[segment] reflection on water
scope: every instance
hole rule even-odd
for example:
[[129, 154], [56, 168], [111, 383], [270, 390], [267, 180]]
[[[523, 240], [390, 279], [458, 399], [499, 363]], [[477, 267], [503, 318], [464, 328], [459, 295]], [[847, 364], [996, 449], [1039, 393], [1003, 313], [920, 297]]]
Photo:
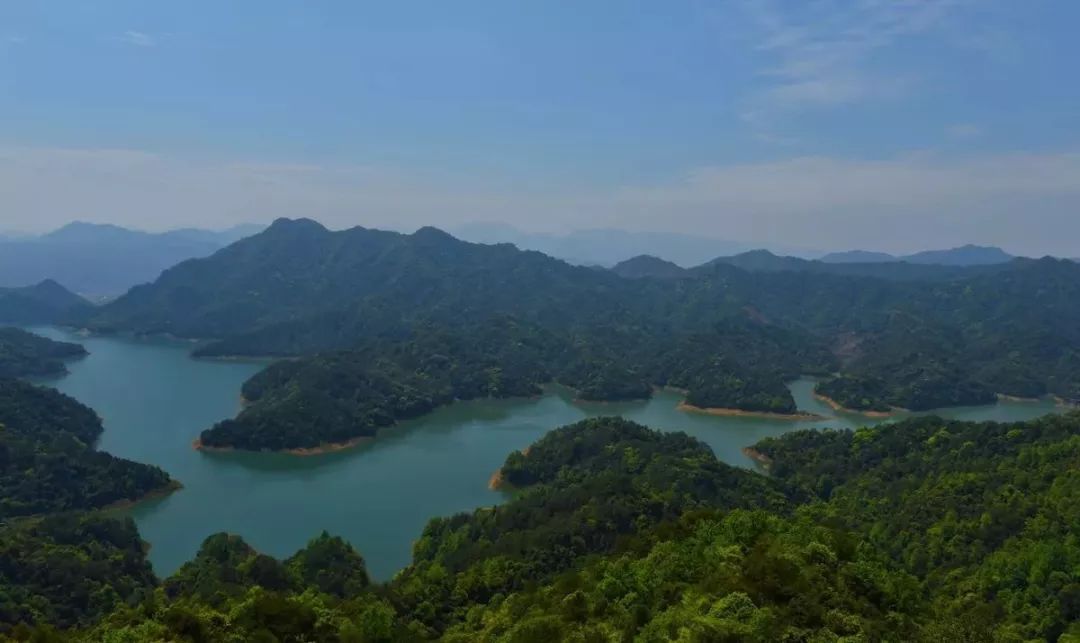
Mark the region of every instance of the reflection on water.
[[[380, 438], [351, 450], [309, 458], [275, 454], [196, 452], [190, 445], [201, 429], [238, 412], [240, 384], [265, 365], [259, 362], [195, 360], [189, 356], [190, 343], [110, 337], [78, 337], [59, 329], [35, 329], [53, 338], [83, 343], [91, 355], [69, 365], [71, 373], [51, 384], [92, 407], [104, 418], [106, 430], [99, 447], [117, 455], [160, 466], [184, 484], [184, 489], [165, 498], [142, 503], [130, 510], [146, 540], [153, 544], [150, 555], [158, 575], [167, 575], [193, 556], [205, 536], [222, 530], [243, 535], [254, 547], [274, 556], [288, 556], [323, 529], [351, 540], [364, 556], [374, 577], [386, 579], [409, 561], [411, 545], [431, 517], [499, 503], [503, 496], [487, 489], [487, 480], [512, 450], [524, 448], [551, 429], [586, 417], [617, 414], [658, 429], [684, 431], [708, 443], [722, 461], [741, 466], [754, 466], [740, 451], [744, 446], [798, 427], [852, 427], [877, 421], [855, 416], [839, 416], [813, 397], [810, 379], [791, 384], [799, 408], [828, 417], [824, 420], [798, 421], [704, 415], [677, 411], [678, 394], [661, 390], [652, 400], [622, 403], [575, 403], [567, 390], [553, 386], [540, 398], [459, 403], [380, 433]], [[1054, 411], [1052, 403], [1010, 403], [947, 411], [949, 417], [977, 420], [1021, 420]]]

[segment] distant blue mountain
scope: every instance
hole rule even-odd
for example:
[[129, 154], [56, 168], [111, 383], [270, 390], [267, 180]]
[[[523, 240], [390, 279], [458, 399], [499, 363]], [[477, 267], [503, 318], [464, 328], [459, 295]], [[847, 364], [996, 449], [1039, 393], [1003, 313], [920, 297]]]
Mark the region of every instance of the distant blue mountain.
[[997, 247], [979, 246], [970, 244], [950, 249], [925, 251], [908, 255], [897, 256], [886, 253], [858, 250], [831, 253], [821, 257], [821, 261], [827, 263], [881, 263], [902, 261], [915, 264], [922, 264], [956, 266], [966, 266], [989, 265], [1005, 263], [1016, 257]]
[[616, 264], [611, 270], [622, 277], [633, 278], [651, 277], [656, 278], [679, 278], [689, 275], [690, 271], [671, 262], [649, 255], [639, 255]]
[[912, 263], [948, 265], [990, 265], [1011, 261], [1014, 257], [1000, 248], [996, 247], [976, 246], [971, 244], [951, 249], [921, 252], [903, 257], [902, 260]]
[[879, 263], [897, 261], [897, 257], [888, 253], [858, 250], [845, 251], [829, 253], [819, 259], [826, 263]]
[[36, 237], [0, 237], [0, 287], [21, 287], [49, 280], [58, 282], [68, 289], [91, 298], [110, 297], [125, 293], [132, 286], [153, 281], [166, 269], [184, 260], [207, 256], [238, 239], [260, 231], [264, 226], [244, 225], [221, 231], [184, 229], [158, 233], [151, 233], [105, 224], [74, 222], [49, 233]]
[[[472, 223], [453, 228], [451, 232], [460, 239], [476, 243], [511, 243], [521, 249], [538, 251], [574, 264], [611, 267], [633, 258], [646, 255], [676, 264], [684, 268], [700, 265], [717, 257], [742, 253], [762, 246], [743, 242], [711, 238], [706, 236], [667, 232], [640, 232], [609, 228], [580, 230], [557, 235], [528, 233], [506, 224], [496, 223]], [[772, 250], [795, 256], [815, 256], [820, 253], [802, 248], [772, 246]]]

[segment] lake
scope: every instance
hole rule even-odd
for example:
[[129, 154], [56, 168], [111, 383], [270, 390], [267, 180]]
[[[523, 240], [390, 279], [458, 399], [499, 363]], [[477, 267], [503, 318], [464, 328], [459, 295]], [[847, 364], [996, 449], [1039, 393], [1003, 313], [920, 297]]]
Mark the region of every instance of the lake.
[[[592, 416], [617, 414], [657, 429], [685, 431], [710, 445], [720, 460], [739, 466], [755, 466], [740, 450], [764, 437], [803, 427], [849, 427], [876, 422], [856, 416], [840, 416], [812, 397], [813, 381], [802, 379], [790, 385], [800, 408], [829, 418], [805, 422], [696, 414], [677, 410], [679, 395], [662, 391], [649, 401], [622, 403], [575, 403], [568, 391], [554, 387], [543, 398], [459, 403], [382, 432], [377, 439], [352, 450], [314, 457], [251, 453], [208, 453], [196, 451], [190, 445], [202, 429], [239, 411], [240, 385], [267, 362], [197, 360], [189, 356], [190, 343], [163, 340], [80, 336], [61, 329], [35, 327], [34, 331], [58, 340], [80, 342], [91, 354], [68, 365], [71, 373], [48, 383], [96, 410], [106, 426], [99, 447], [116, 455], [160, 466], [185, 486], [168, 497], [141, 503], [129, 510], [151, 547], [150, 557], [157, 574], [164, 577], [193, 557], [204, 538], [221, 530], [241, 535], [261, 552], [286, 558], [323, 530], [346, 538], [363, 554], [373, 577], [384, 581], [409, 562], [412, 544], [430, 518], [500, 503], [505, 496], [487, 488], [489, 478], [511, 451], [524, 448], [553, 428]], [[1004, 402], [991, 406], [950, 409], [938, 414], [959, 419], [1012, 421], [1027, 419], [1057, 410], [1051, 402]]]

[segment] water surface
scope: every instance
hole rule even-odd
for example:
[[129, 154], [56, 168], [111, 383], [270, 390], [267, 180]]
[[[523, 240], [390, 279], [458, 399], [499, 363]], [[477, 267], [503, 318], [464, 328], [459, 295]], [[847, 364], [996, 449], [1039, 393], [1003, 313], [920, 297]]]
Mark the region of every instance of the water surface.
[[[197, 360], [189, 356], [190, 343], [110, 337], [80, 337], [63, 330], [46, 328], [33, 330], [56, 339], [81, 342], [91, 354], [69, 365], [70, 374], [49, 383], [98, 411], [106, 428], [99, 447], [116, 455], [161, 466], [185, 486], [167, 498], [140, 503], [130, 511], [151, 548], [150, 557], [156, 572], [164, 577], [193, 556], [205, 537], [220, 530], [239, 534], [259, 550], [278, 557], [289, 556], [322, 530], [345, 537], [363, 554], [374, 577], [386, 580], [409, 562], [412, 544], [429, 518], [500, 503], [504, 496], [487, 488], [488, 479], [512, 450], [524, 448], [553, 428], [591, 416], [617, 414], [658, 429], [684, 431], [708, 443], [721, 460], [740, 466], [753, 466], [740, 449], [761, 439], [801, 427], [851, 427], [872, 422], [859, 416], [840, 416], [811, 396], [813, 381], [800, 379], [791, 386], [800, 408], [829, 418], [808, 422], [705, 415], [678, 411], [679, 395], [662, 391], [649, 401], [622, 403], [575, 403], [568, 391], [554, 387], [540, 399], [462, 402], [381, 433], [377, 440], [348, 451], [308, 458], [276, 454], [206, 453], [193, 450], [190, 444], [202, 429], [239, 411], [240, 384], [266, 364], [259, 362]], [[969, 420], [1023, 420], [1056, 410], [1051, 402], [1010, 403], [950, 410], [939, 414]]]

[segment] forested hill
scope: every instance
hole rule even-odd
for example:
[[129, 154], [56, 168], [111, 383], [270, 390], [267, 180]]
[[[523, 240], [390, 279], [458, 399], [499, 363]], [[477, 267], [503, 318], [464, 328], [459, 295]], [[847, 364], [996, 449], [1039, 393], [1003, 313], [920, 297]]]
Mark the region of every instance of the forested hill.
[[19, 377], [57, 375], [66, 372], [65, 360], [86, 356], [86, 350], [79, 344], [55, 341], [14, 327], [0, 327], [0, 377]]
[[[852, 431], [801, 431], [763, 441], [754, 448], [772, 462], [770, 477], [721, 464], [699, 441], [680, 433], [660, 433], [618, 418], [594, 418], [552, 431], [526, 451], [510, 454], [499, 474], [517, 492], [502, 505], [432, 520], [415, 543], [412, 564], [384, 585], [370, 584], [362, 557], [341, 540], [323, 533], [285, 561], [260, 554], [234, 535], [210, 535], [194, 559], [161, 583], [150, 574], [132, 526], [91, 518], [54, 520], [1, 530], [0, 641], [7, 632], [22, 641], [403, 641], [492, 642], [603, 641], [878, 641], [892, 643], [1075, 641], [1080, 637], [1080, 504], [1080, 413], [1012, 424], [953, 422], [931, 417]], [[66, 593], [46, 579], [63, 579]]]
[[796, 407], [785, 382], [803, 373], [827, 374], [836, 364], [826, 347], [805, 334], [740, 318], [722, 321], [699, 333], [683, 335], [654, 335], [642, 329], [602, 325], [590, 330], [551, 332], [540, 326], [505, 317], [464, 325], [420, 324], [402, 338], [367, 340], [354, 350], [329, 352], [305, 359], [279, 361], [247, 381], [242, 394], [251, 403], [236, 419], [225, 420], [200, 435], [205, 447], [236, 447], [250, 450], [311, 448], [373, 436], [381, 428], [460, 399], [538, 395], [542, 384], [555, 381], [575, 389], [580, 399], [599, 400], [646, 398], [656, 385], [686, 389], [688, 402], [699, 407], [738, 408], [756, 412], [796, 413]]
[[68, 290], [54, 280], [45, 280], [35, 285], [15, 288], [0, 288], [0, 323], [19, 324], [46, 324], [84, 318], [91, 313], [93, 307], [89, 302]]
[[312, 220], [277, 220], [263, 233], [241, 240], [205, 259], [187, 261], [165, 272], [154, 284], [133, 288], [128, 294], [105, 306], [89, 321], [91, 328], [173, 333], [185, 337], [220, 338], [242, 335], [255, 330], [281, 328], [285, 334], [312, 323], [319, 334], [301, 337], [292, 345], [272, 336], [261, 340], [269, 352], [303, 352], [346, 343], [360, 335], [400, 325], [402, 318], [475, 319], [504, 311], [562, 325], [602, 310], [606, 318], [615, 316], [632, 291], [631, 285], [610, 273], [570, 265], [535, 252], [522, 252], [510, 245], [469, 244], [433, 228], [423, 228], [410, 235], [360, 228], [331, 232]]
[[[862, 411], [913, 410], [991, 402], [996, 395], [1080, 397], [1080, 265], [1067, 261], [1018, 259], [1003, 265], [967, 268], [898, 264], [867, 264], [878, 275], [829, 273], [855, 269], [852, 264], [834, 264], [825, 271], [803, 269], [801, 259], [784, 269], [744, 269], [720, 260], [687, 272], [625, 278], [611, 271], [583, 268], [508, 245], [472, 245], [429, 227], [410, 235], [358, 228], [333, 233], [312, 220], [282, 220], [257, 235], [238, 242], [205, 259], [187, 261], [99, 310], [86, 322], [92, 329], [149, 332], [218, 339], [199, 348], [199, 355], [304, 355], [299, 365], [278, 368], [261, 380], [263, 411], [273, 402], [276, 417], [294, 417], [288, 442], [279, 435], [249, 440], [256, 424], [268, 430], [270, 414], [253, 408], [247, 419], [262, 418], [246, 428], [227, 424], [233, 444], [305, 446], [339, 432], [333, 424], [350, 424], [355, 437], [371, 433], [368, 429], [457, 398], [531, 390], [544, 377], [574, 386], [585, 399], [647, 397], [653, 385], [690, 389], [690, 404], [792, 414], [794, 402], [782, 383], [802, 372], [826, 377], [819, 391], [843, 406]], [[444, 364], [416, 369], [415, 347], [442, 336], [451, 347], [501, 319], [517, 330], [491, 335], [509, 344], [484, 343], [481, 350], [439, 352]], [[382, 392], [406, 385], [411, 394], [386, 400], [357, 397], [375, 383]], [[334, 421], [317, 429], [299, 411], [314, 408]], [[313, 382], [359, 381], [369, 384], [308, 391]], [[748, 258], [768, 263], [778, 258], [759, 254]], [[915, 278], [921, 271], [937, 271], [932, 279]], [[888, 271], [909, 271], [902, 279]], [[520, 341], [533, 348], [515, 350]]]
[[14, 517], [75, 510], [99, 509], [115, 503], [137, 500], [150, 493], [168, 490], [174, 484], [166, 473], [159, 468], [118, 458], [95, 449], [94, 444], [103, 432], [100, 420], [93, 411], [75, 400], [52, 389], [33, 385], [16, 380], [0, 378], [0, 521]]
[[612, 267], [611, 271], [620, 276], [628, 278], [654, 277], [661, 278], [678, 278], [690, 276], [690, 272], [674, 263], [649, 255], [640, 255], [621, 262]]

